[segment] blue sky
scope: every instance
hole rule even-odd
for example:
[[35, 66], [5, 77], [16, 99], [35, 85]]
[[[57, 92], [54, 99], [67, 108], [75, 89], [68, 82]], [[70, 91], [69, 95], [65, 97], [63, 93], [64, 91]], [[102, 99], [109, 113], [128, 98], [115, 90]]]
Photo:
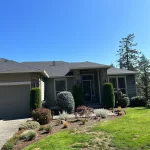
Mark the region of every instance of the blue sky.
[[92, 61], [106, 64], [115, 63], [117, 56], [115, 55], [119, 45], [119, 40], [130, 33], [135, 33], [135, 40], [138, 44], [137, 49], [141, 51], [150, 59], [150, 0], [42, 0], [0, 0], [0, 57], [20, 61], [56, 60], [73, 61]]

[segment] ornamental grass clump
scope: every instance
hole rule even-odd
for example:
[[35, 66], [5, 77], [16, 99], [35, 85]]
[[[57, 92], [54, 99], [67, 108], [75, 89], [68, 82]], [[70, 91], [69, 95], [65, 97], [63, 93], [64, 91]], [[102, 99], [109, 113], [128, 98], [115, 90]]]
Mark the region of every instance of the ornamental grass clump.
[[63, 113], [59, 113], [59, 119], [61, 120], [65, 120], [65, 122], [68, 118], [68, 113], [65, 111], [61, 112]]
[[95, 113], [97, 118], [107, 118], [109, 111], [105, 109], [98, 109], [93, 112]]

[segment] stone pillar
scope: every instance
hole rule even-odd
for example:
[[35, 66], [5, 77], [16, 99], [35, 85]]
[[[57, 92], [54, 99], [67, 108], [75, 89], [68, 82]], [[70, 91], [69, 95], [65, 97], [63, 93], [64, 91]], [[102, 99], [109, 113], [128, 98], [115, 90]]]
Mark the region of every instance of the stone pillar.
[[76, 85], [80, 86], [81, 81], [80, 76], [80, 70], [73, 70], [74, 81], [74, 85]]

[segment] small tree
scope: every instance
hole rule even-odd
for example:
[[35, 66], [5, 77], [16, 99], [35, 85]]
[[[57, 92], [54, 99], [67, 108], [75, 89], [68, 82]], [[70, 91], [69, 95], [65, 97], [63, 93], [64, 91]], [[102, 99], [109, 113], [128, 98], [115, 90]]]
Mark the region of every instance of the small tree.
[[73, 88], [72, 92], [73, 90], [73, 95], [75, 102], [75, 107], [78, 108], [76, 107], [80, 106], [84, 104], [83, 96], [83, 92], [81, 87], [77, 85], [75, 85], [74, 84]]
[[104, 107], [109, 108], [114, 108], [115, 104], [115, 100], [114, 91], [112, 83], [105, 83], [103, 86], [103, 101]]
[[37, 108], [40, 108], [41, 106], [41, 90], [38, 88], [32, 88], [30, 94], [30, 109], [31, 111]]

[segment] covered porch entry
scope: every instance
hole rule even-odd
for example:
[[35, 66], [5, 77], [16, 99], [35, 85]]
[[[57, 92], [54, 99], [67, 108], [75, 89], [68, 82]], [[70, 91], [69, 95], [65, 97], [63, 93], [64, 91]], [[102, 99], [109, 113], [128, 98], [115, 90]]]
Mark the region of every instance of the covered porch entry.
[[[84, 105], [93, 107], [97, 106], [95, 107], [100, 107], [102, 104], [102, 88], [105, 81], [106, 83], [107, 79], [107, 69], [99, 69], [95, 68], [97, 69], [86, 69], [78, 70], [78, 79], [80, 79], [80, 86], [82, 87], [83, 91]], [[74, 75], [77, 75], [77, 71], [76, 69], [76, 74]], [[77, 79], [76, 77], [75, 79]]]

